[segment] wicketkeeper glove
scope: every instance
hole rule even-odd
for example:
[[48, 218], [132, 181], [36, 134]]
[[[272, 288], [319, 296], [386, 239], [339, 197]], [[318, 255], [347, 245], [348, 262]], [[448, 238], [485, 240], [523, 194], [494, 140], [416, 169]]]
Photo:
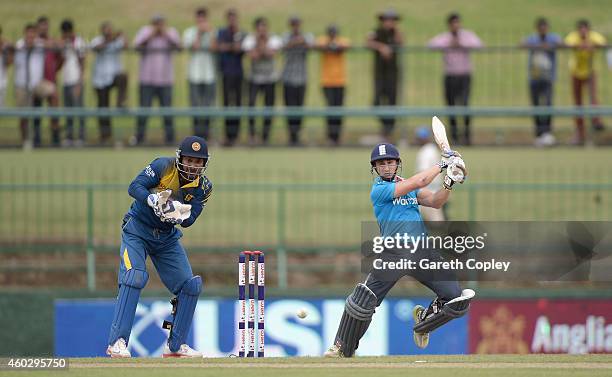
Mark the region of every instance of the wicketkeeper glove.
[[171, 194], [172, 190], [166, 190], [156, 193], [150, 194], [147, 198], [147, 203], [153, 210], [156, 216], [163, 220], [163, 216], [164, 208]]
[[191, 210], [192, 206], [189, 204], [184, 204], [178, 201], [169, 201], [163, 209], [163, 213], [161, 219], [165, 222], [175, 225], [181, 224], [184, 220], [188, 219], [191, 215]]
[[173, 225], [180, 225], [182, 223], [183, 219], [179, 218], [164, 218], [163, 222], [169, 223]]

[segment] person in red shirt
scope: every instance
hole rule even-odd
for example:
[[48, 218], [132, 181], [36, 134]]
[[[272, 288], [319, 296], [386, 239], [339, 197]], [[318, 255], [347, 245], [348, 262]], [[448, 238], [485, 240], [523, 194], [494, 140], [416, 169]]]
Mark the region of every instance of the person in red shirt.
[[[40, 93], [42, 98], [47, 101], [49, 107], [59, 107], [59, 98], [56, 81], [57, 74], [63, 64], [61, 52], [58, 47], [58, 42], [49, 36], [49, 20], [45, 15], [38, 18], [36, 25], [39, 38], [44, 41], [44, 46], [46, 49], [44, 63], [44, 69], [42, 87], [45, 91]], [[53, 146], [60, 146], [60, 134], [59, 119], [56, 117], [51, 117], [51, 140]]]

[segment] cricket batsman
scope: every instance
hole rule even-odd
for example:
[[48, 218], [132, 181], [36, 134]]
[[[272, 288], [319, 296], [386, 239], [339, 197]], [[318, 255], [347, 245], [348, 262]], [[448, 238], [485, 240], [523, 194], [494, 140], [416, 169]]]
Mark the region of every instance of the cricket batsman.
[[171, 330], [162, 357], [202, 357], [202, 354], [185, 343], [202, 286], [202, 278], [194, 275], [185, 251], [179, 240], [183, 234], [176, 226], [188, 227], [194, 224], [201, 213], [212, 191], [212, 183], [204, 174], [210, 158], [205, 140], [196, 136], [189, 136], [183, 140], [176, 152], [176, 157], [161, 157], [154, 160], [139, 173], [129, 186], [128, 193], [135, 199], [123, 220], [118, 279], [119, 290], [106, 353], [111, 357], [131, 357], [128, 346], [131, 331], [140, 294], [148, 280], [145, 261], [150, 256], [162, 282], [173, 295], [172, 322], [164, 321], [164, 327]]
[[[449, 198], [453, 185], [458, 182], [463, 184], [466, 174], [465, 164], [458, 152], [450, 150], [443, 151], [441, 162], [406, 179], [398, 177], [398, 171], [401, 167], [401, 161], [398, 149], [392, 144], [384, 143], [376, 146], [370, 154], [371, 171], [377, 175], [373, 184], [370, 197], [382, 237], [392, 237], [401, 234], [417, 237], [426, 232], [419, 210], [419, 205], [439, 209]], [[470, 301], [475, 295], [474, 291], [467, 289], [462, 291], [453, 272], [444, 270], [441, 274], [434, 274], [420, 270], [402, 270], [394, 272], [391, 279], [384, 278], [372, 268], [364, 283], [359, 283], [347, 299], [337, 332], [334, 343], [325, 353], [325, 357], [352, 357], [358, 347], [359, 341], [366, 332], [376, 308], [380, 305], [387, 294], [399, 279], [405, 275], [410, 275], [432, 290], [437, 296], [426, 309], [421, 306], [416, 306], [413, 311], [414, 326], [413, 331], [414, 342], [420, 348], [424, 348], [428, 345], [430, 332], [455, 318], [463, 316], [468, 310]], [[426, 188], [439, 174], [444, 174], [443, 187], [434, 192]], [[442, 258], [437, 250], [417, 250], [416, 253], [425, 253], [417, 257], [438, 260]], [[464, 174], [454, 174], [459, 169]], [[383, 253], [392, 252], [386, 249]]]

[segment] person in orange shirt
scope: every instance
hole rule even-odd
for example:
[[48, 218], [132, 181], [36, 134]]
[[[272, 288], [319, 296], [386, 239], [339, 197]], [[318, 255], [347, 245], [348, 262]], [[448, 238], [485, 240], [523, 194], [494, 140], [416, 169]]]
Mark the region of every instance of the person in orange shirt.
[[[328, 107], [343, 106], [346, 81], [346, 74], [345, 51], [350, 45], [350, 41], [346, 38], [339, 36], [339, 31], [337, 26], [332, 24], [327, 27], [326, 35], [319, 37], [316, 42], [316, 46], [321, 52], [321, 83]], [[327, 135], [331, 145], [336, 146], [339, 144], [342, 124], [342, 116], [327, 116]]]
[[[574, 50], [570, 60], [570, 69], [572, 76], [572, 85], [574, 101], [576, 106], [582, 106], [582, 92], [585, 85], [589, 88], [590, 102], [593, 106], [598, 105], [596, 86], [596, 77], [593, 64], [595, 52], [598, 47], [605, 46], [606, 40], [604, 36], [594, 31], [590, 30], [590, 23], [586, 20], [579, 20], [577, 23], [577, 30], [572, 32], [566, 36], [565, 41], [566, 45]], [[583, 117], [579, 116], [575, 118], [576, 124], [576, 135], [572, 141], [573, 144], [584, 144], [586, 136]], [[592, 124], [595, 131], [602, 131], [604, 127], [600, 117], [592, 117]]]

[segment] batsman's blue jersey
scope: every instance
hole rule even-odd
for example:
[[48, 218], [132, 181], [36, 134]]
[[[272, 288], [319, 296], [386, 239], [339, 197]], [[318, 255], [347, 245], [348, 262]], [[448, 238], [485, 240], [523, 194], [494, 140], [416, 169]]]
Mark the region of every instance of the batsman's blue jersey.
[[415, 236], [420, 236], [426, 233], [426, 229], [419, 211], [417, 197], [419, 189], [412, 191], [405, 195], [398, 198], [394, 198], [396, 181], [390, 182], [377, 177], [374, 182], [370, 195], [373, 208], [380, 230], [380, 235], [384, 237], [392, 237], [398, 234], [406, 234]]
[[191, 205], [191, 216], [181, 223], [181, 227], [188, 227], [192, 225], [201, 213], [212, 191], [212, 183], [205, 177], [199, 177], [193, 182], [180, 186], [179, 173], [176, 168], [175, 159], [170, 157], [162, 157], [154, 160], [133, 180], [129, 187], [128, 192], [135, 200], [129, 210], [127, 215], [135, 218], [140, 222], [148, 226], [162, 230], [171, 230], [174, 225], [160, 220], [155, 214], [153, 210], [147, 203], [147, 198], [149, 194], [171, 189], [172, 193], [170, 199], [179, 201], [182, 203]]

